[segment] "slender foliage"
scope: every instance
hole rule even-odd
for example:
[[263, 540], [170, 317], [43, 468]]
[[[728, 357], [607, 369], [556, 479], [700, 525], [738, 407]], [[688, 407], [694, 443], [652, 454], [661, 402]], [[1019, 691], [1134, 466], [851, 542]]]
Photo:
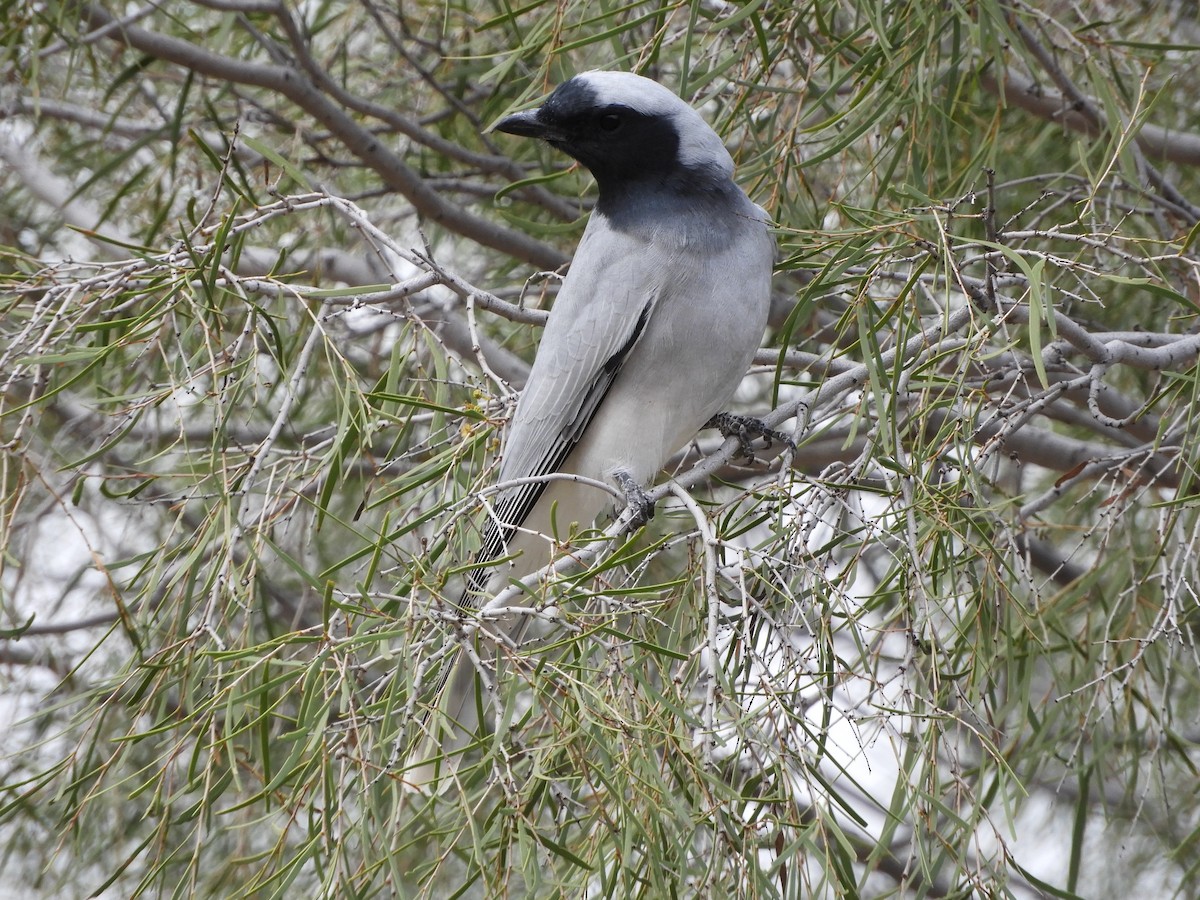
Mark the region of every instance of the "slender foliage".
[[[102, 2], [13, 5], [0, 20], [0, 385], [0, 651], [5, 737], [0, 757], [0, 888], [26, 896], [676, 896], [841, 897], [1189, 895], [1197, 876], [1197, 456], [1198, 119], [1195, 12], [1186, 3], [658, 2], [281, 3], [276, 0], [173, 0], [137, 8]], [[771, 326], [738, 402], [796, 438], [744, 457], [738, 444], [704, 432], [659, 480], [657, 517], [639, 533], [618, 510], [592, 533], [560, 534], [564, 562], [464, 623], [452, 613], [493, 488], [503, 428], [594, 193], [588, 177], [549, 150], [488, 134], [487, 125], [579, 70], [625, 68], [658, 78], [695, 103], [731, 145], [742, 182], [777, 224], [780, 253]], [[489, 726], [451, 789], [433, 799], [405, 791], [402, 764], [436, 666], [462, 643], [477, 655]], [[529, 616], [533, 637], [514, 646], [488, 630], [498, 614]]]

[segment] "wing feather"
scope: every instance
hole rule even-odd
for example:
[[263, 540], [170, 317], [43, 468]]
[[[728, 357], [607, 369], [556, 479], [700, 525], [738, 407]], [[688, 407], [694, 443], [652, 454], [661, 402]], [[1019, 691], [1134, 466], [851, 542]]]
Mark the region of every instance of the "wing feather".
[[[530, 376], [509, 427], [499, 474], [500, 481], [545, 476], [558, 470], [582, 438], [634, 346], [645, 331], [656, 301], [655, 281], [632, 265], [619, 237], [607, 229], [602, 217], [593, 216], [575, 259], [588, 261], [574, 264], [563, 285], [546, 328]], [[508, 488], [499, 495], [485, 526], [483, 542], [477, 561], [481, 565], [501, 556], [514, 531], [525, 522], [548, 487], [546, 480]], [[490, 572], [486, 567], [473, 571], [463, 605], [486, 584]], [[603, 299], [595, 294], [600, 284], [607, 286]]]

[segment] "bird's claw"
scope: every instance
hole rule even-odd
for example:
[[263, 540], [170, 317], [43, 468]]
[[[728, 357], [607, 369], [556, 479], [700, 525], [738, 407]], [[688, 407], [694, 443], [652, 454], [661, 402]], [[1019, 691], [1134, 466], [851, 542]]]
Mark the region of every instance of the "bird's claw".
[[653, 516], [655, 508], [655, 503], [651, 501], [642, 487], [634, 478], [624, 471], [617, 471], [612, 477], [625, 496], [628, 507], [633, 513], [631, 525], [634, 530], [646, 524]]
[[715, 414], [704, 426], [719, 430], [725, 438], [734, 437], [739, 441], [741, 454], [747, 461], [753, 462], [755, 458], [753, 444], [754, 438], [763, 438], [768, 449], [776, 440], [794, 453], [796, 445], [790, 436], [785, 433], [772, 429], [764, 422], [758, 418], [726, 412]]

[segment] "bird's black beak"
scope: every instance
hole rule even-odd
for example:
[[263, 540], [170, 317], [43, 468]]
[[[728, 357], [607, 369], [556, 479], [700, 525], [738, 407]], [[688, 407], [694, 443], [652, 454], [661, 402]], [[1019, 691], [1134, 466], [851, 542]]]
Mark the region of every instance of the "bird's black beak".
[[548, 124], [539, 117], [540, 107], [513, 114], [501, 120], [493, 126], [493, 130], [519, 136], [537, 138], [548, 141], [561, 141], [565, 137], [558, 128]]

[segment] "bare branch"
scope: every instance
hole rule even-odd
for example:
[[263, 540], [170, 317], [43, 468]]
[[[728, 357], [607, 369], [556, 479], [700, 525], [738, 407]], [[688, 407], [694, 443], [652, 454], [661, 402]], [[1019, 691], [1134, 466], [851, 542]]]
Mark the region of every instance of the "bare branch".
[[106, 36], [133, 49], [209, 77], [269, 89], [289, 99], [336, 135], [348, 150], [381, 176], [384, 182], [407, 198], [419, 215], [483, 245], [545, 268], [554, 269], [566, 262], [563, 254], [527, 236], [480, 218], [449, 202], [425, 184], [423, 179], [368, 130], [356, 122], [297, 70], [281, 66], [242, 62], [201, 48], [186, 41], [133, 26], [114, 28], [117, 22], [108, 12], [93, 3], [85, 7], [90, 28], [111, 29]]

